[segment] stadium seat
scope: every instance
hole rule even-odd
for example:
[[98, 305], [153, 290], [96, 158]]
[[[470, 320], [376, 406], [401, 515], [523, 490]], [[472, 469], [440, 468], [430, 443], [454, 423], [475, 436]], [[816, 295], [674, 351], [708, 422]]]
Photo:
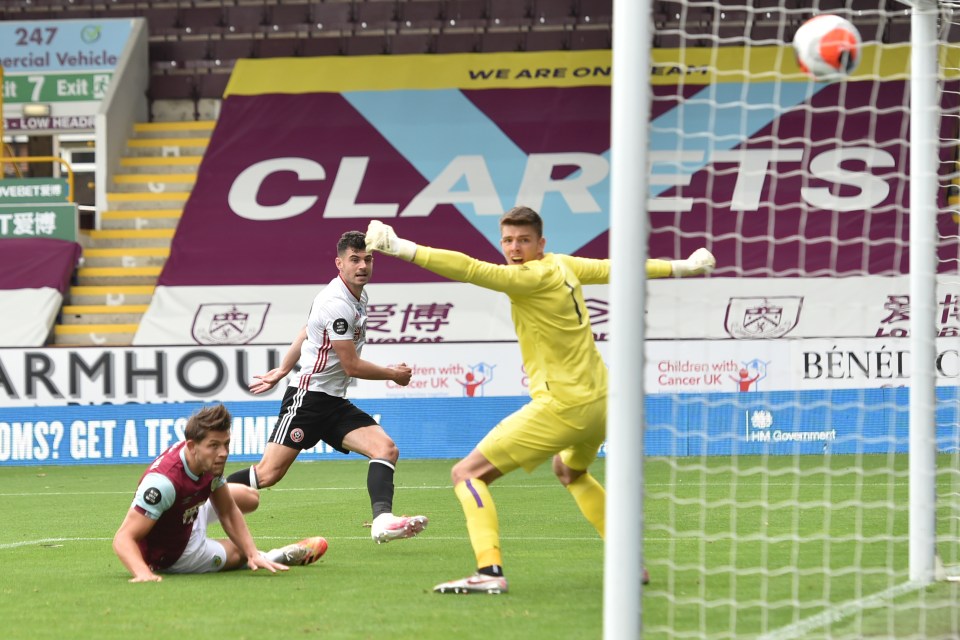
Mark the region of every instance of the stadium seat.
[[526, 33], [524, 47], [528, 51], [559, 51], [569, 48], [569, 33], [567, 30], [555, 29], [537, 29], [535, 28]]
[[612, 0], [579, 0], [579, 7], [577, 13], [579, 18], [579, 22], [589, 24], [612, 24]]
[[750, 24], [752, 20], [751, 15], [748, 11], [737, 8], [727, 8], [721, 5], [713, 10], [710, 22], [716, 24], [737, 25], [742, 26]]
[[267, 38], [259, 42], [258, 53], [261, 58], [292, 57], [298, 56], [306, 39], [297, 37], [289, 37], [282, 35], [278, 37]]
[[490, 0], [489, 11], [489, 20], [488, 24], [490, 28], [507, 27], [529, 27], [532, 23], [532, 18], [531, 14], [532, 8], [530, 0]]
[[399, 30], [418, 30], [439, 31], [443, 25], [445, 3], [441, 0], [419, 0], [415, 1], [403, 1], [398, 4], [397, 26]]
[[576, 12], [576, 5], [574, 0], [535, 0], [532, 12], [533, 23], [534, 27], [538, 26], [565, 25], [571, 25], [575, 23], [577, 19]]
[[257, 40], [250, 37], [243, 38], [228, 38], [216, 39], [211, 41], [210, 57], [214, 60], [216, 65], [231, 68], [236, 60], [240, 59], [257, 57]]
[[155, 67], [166, 67], [185, 68], [191, 65], [195, 66], [200, 62], [209, 59], [209, 41], [205, 38], [200, 39], [153, 41], [148, 42], [149, 57], [151, 64]]
[[[849, 0], [849, 9], [854, 16], [861, 16], [868, 15], [881, 16], [886, 15], [885, 3], [881, 0]], [[902, 6], [906, 9], [906, 4]]]
[[478, 36], [473, 32], [466, 32], [446, 31], [437, 35], [435, 46], [436, 53], [471, 53], [477, 51], [478, 43]]
[[802, 8], [809, 8], [810, 4], [809, 0], [753, 0], [752, 5], [755, 10], [790, 10]]
[[266, 23], [266, 15], [264, 5], [239, 5], [225, 5], [223, 16], [227, 31], [231, 33], [256, 33], [262, 30]]
[[197, 88], [192, 74], [151, 74], [148, 90], [148, 97], [151, 101], [162, 100], [197, 100]]
[[28, 21], [41, 21], [46, 20], [59, 19], [59, 15], [56, 11], [52, 11], [47, 8], [25, 8], [20, 11], [9, 15], [8, 19]]
[[266, 24], [272, 27], [274, 31], [284, 32], [289, 31], [295, 31], [310, 26], [312, 22], [310, 9], [310, 5], [306, 4], [293, 4], [279, 3], [266, 5], [267, 9], [266, 16]]
[[230, 77], [230, 73], [213, 71], [209, 73], [198, 74], [196, 77], [197, 95], [199, 99], [221, 99], [224, 93]]
[[393, 0], [359, 0], [355, 3], [353, 12], [354, 28], [358, 31], [369, 30], [373, 31], [380, 30], [392, 30], [397, 28], [397, 14], [396, 5]]
[[478, 29], [486, 27], [488, 14], [485, 0], [447, 0], [444, 22], [444, 29]]
[[830, 13], [845, 12], [847, 7], [848, 0], [817, 0], [814, 4], [817, 13]]
[[149, 6], [141, 10], [138, 10], [147, 23], [150, 36], [160, 36], [178, 33], [181, 25], [180, 18], [180, 10], [176, 7], [157, 7]]
[[860, 17], [853, 17], [852, 20], [860, 33], [863, 42], [882, 42], [884, 37], [887, 25], [887, 21], [875, 15], [869, 15]]
[[207, 6], [184, 6], [181, 10], [181, 23], [185, 34], [218, 34], [223, 32], [225, 27], [223, 7], [206, 5]]
[[301, 41], [300, 50], [300, 55], [307, 57], [314, 57], [336, 55], [340, 55], [344, 54], [344, 47], [343, 38], [339, 35], [318, 37], [312, 37]]
[[316, 29], [327, 31], [352, 31], [353, 27], [353, 17], [351, 4], [343, 2], [330, 2], [324, 3], [315, 1], [310, 6], [312, 21]]
[[704, 27], [704, 34], [714, 34], [719, 40], [719, 44], [729, 46], [734, 45], [741, 46], [746, 44], [751, 36], [751, 30], [749, 25], [745, 23], [733, 23], [722, 22]]
[[753, 44], [762, 46], [781, 45], [791, 42], [796, 27], [789, 24], [758, 23], [751, 26], [750, 36]]
[[345, 50], [347, 55], [355, 56], [360, 55], [382, 55], [387, 53], [389, 49], [388, 33], [382, 31], [378, 31], [374, 33], [366, 32], [360, 32], [346, 39], [345, 46]]
[[108, 3], [104, 5], [97, 5], [95, 12], [95, 17], [106, 18], [130, 18], [142, 16], [142, 10], [131, 4], [125, 4], [117, 6], [112, 3]]
[[525, 31], [518, 29], [509, 31], [489, 31], [485, 32], [480, 35], [480, 52], [512, 52], [521, 51], [523, 48], [524, 37]]
[[[675, 30], [663, 30], [655, 33], [653, 44], [654, 48], [672, 49], [685, 48], [689, 41], [680, 33]], [[594, 47], [585, 46], [581, 48], [596, 48]]]
[[604, 29], [576, 29], [571, 32], [570, 43], [570, 49], [576, 50], [609, 49], [611, 46], [611, 32], [609, 28]]
[[890, 44], [905, 43], [910, 43], [911, 28], [910, 19], [908, 16], [906, 19], [892, 19], [887, 22], [883, 41]]
[[390, 52], [393, 54], [424, 54], [433, 52], [433, 36], [428, 33], [399, 33], [390, 37]]

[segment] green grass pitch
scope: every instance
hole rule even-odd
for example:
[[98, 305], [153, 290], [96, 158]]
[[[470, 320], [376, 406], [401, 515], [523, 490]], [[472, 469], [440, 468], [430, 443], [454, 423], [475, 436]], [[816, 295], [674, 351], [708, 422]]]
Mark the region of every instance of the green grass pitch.
[[[325, 535], [331, 547], [320, 563], [278, 575], [243, 570], [203, 576], [166, 576], [162, 583], [133, 584], [111, 548], [111, 539], [131, 500], [142, 469], [138, 466], [0, 467], [0, 615], [5, 639], [154, 637], [380, 639], [386, 636], [426, 638], [601, 638], [603, 544], [545, 465], [532, 474], [513, 473], [493, 484], [511, 593], [501, 596], [457, 596], [432, 594], [432, 585], [473, 572], [473, 558], [459, 505], [449, 485], [450, 461], [401, 461], [397, 471], [396, 512], [428, 514], [431, 526], [419, 538], [377, 546], [369, 538], [365, 461], [295, 463], [282, 483], [262, 493], [261, 508], [247, 519], [260, 548], [268, 549], [311, 535]], [[841, 608], [890, 587], [885, 566], [893, 558], [894, 581], [907, 579], [906, 512], [847, 508], [810, 510], [769, 509], [796, 498], [797, 482], [771, 482], [767, 474], [733, 476], [718, 471], [731, 464], [731, 459], [717, 459], [717, 473], [676, 474], [666, 460], [647, 461], [647, 561], [654, 581], [644, 596], [645, 637], [699, 637], [750, 637], [837, 609], [845, 614], [802, 637], [891, 637], [957, 637], [957, 588], [943, 583], [902, 596], [895, 602], [871, 602], [851, 613]], [[838, 535], [864, 517], [874, 519], [879, 538], [867, 544], [816, 542], [824, 527]], [[841, 503], [845, 498], [841, 475], [828, 491], [824, 477], [812, 474], [801, 481]], [[755, 536], [788, 537], [792, 532], [815, 540], [809, 544], [757, 543]], [[880, 475], [872, 489], [883, 498], [905, 499], [907, 488], [883, 486]], [[739, 499], [744, 506], [705, 510], [694, 503], [703, 497], [710, 504]], [[704, 573], [685, 564], [702, 557], [710, 565]], [[840, 572], [829, 576], [821, 568], [829, 565]], [[593, 469], [602, 481], [602, 460]], [[767, 567], [770, 574], [762, 578], [757, 567]], [[679, 535], [665, 535], [669, 523]], [[824, 600], [823, 580], [831, 581]], [[723, 541], [722, 531], [737, 533]], [[759, 461], [743, 459], [744, 468]]]

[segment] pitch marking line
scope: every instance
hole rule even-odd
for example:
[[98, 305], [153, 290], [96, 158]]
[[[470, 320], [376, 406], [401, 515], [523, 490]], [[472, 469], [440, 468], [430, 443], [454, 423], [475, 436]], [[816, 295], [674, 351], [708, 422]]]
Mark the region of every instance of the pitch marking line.
[[918, 582], [909, 581], [862, 599], [850, 601], [836, 607], [828, 609], [817, 615], [760, 636], [760, 640], [790, 640], [802, 637], [830, 623], [839, 622], [859, 612], [885, 605], [887, 601], [913, 591], [919, 590], [923, 585]]
[[88, 541], [109, 541], [113, 538], [97, 538], [74, 537], [70, 538], [48, 538], [10, 543], [0, 543], [0, 550], [4, 550], [27, 546], [43, 545], [64, 542], [72, 542], [77, 541], [81, 542]]
[[[47, 538], [9, 543], [0, 543], [0, 551], [30, 546], [56, 545], [65, 542], [105, 542], [112, 541], [113, 537], [63, 537], [61, 538]], [[602, 543], [602, 540], [596, 537], [561, 537], [539, 536], [500, 536], [504, 540], [563, 541], [570, 541]], [[370, 535], [364, 536], [327, 536], [328, 540], [334, 541], [345, 540], [370, 540]], [[469, 537], [463, 536], [431, 536], [422, 538], [426, 540], [444, 540], [467, 541]], [[254, 536], [254, 540], [279, 540], [288, 541], [296, 537], [295, 533], [287, 536]]]

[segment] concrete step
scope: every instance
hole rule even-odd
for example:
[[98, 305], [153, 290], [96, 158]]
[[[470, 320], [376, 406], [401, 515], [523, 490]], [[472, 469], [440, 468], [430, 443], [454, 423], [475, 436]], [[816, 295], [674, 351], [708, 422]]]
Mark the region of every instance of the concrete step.
[[107, 192], [107, 200], [109, 209], [130, 209], [134, 208], [151, 209], [166, 209], [177, 208], [182, 209], [190, 195], [189, 191], [166, 191], [158, 193], [147, 192], [141, 193], [117, 192]]
[[196, 156], [158, 156], [124, 157], [120, 159], [120, 167], [124, 174], [135, 173], [178, 173], [188, 171], [196, 172], [203, 157], [198, 155]]
[[74, 306], [97, 305], [135, 305], [150, 304], [155, 288], [154, 286], [137, 285], [129, 286], [74, 286], [69, 289], [69, 305]]
[[133, 128], [134, 136], [138, 139], [145, 138], [164, 137], [183, 136], [187, 134], [209, 137], [216, 125], [216, 120], [190, 120], [189, 121], [167, 122], [154, 122], [136, 123]]
[[81, 244], [88, 248], [169, 248], [176, 229], [103, 229], [101, 230], [90, 230], [86, 233], [81, 233]]
[[68, 325], [59, 324], [54, 326], [54, 345], [63, 345], [87, 346], [92, 345], [126, 346], [131, 344], [139, 324], [124, 324], [112, 325], [108, 324]]
[[209, 137], [179, 137], [175, 138], [128, 138], [125, 157], [189, 156], [202, 156], [209, 142]]
[[76, 273], [78, 285], [83, 286], [120, 285], [155, 285], [162, 269], [161, 265], [148, 267], [84, 267], [77, 269]]
[[141, 210], [108, 211], [101, 214], [101, 228], [105, 230], [136, 229], [175, 229], [182, 215], [182, 210], [176, 209], [147, 209]]
[[83, 267], [162, 267], [170, 256], [170, 247], [118, 247], [111, 249], [83, 249]]
[[67, 305], [62, 308], [61, 324], [65, 325], [118, 324], [138, 324], [149, 305], [144, 304], [140, 305]]
[[182, 173], [143, 173], [114, 175], [113, 193], [147, 193], [154, 194], [170, 192], [191, 192], [196, 181], [196, 173]]

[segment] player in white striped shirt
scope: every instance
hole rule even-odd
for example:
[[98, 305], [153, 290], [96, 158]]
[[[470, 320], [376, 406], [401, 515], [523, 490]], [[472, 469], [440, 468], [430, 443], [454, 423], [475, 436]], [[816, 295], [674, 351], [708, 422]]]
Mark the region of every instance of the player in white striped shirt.
[[426, 516], [396, 516], [392, 513], [394, 492], [393, 479], [399, 451], [394, 442], [375, 420], [345, 398], [351, 378], [392, 381], [401, 386], [409, 384], [412, 371], [405, 363], [385, 368], [359, 357], [365, 343], [367, 294], [364, 288], [373, 272], [373, 253], [366, 250], [364, 232], [350, 231], [340, 238], [336, 263], [339, 273], [315, 298], [306, 324], [292, 344], [280, 366], [261, 376], [249, 388], [256, 394], [268, 391], [287, 376], [299, 359], [300, 373], [291, 379], [282, 403], [278, 420], [259, 463], [230, 475], [227, 480], [259, 488], [273, 486], [283, 477], [301, 450], [313, 447], [321, 440], [343, 453], [355, 452], [369, 458], [367, 485], [373, 513], [372, 538], [378, 543], [415, 536], [428, 525]]

